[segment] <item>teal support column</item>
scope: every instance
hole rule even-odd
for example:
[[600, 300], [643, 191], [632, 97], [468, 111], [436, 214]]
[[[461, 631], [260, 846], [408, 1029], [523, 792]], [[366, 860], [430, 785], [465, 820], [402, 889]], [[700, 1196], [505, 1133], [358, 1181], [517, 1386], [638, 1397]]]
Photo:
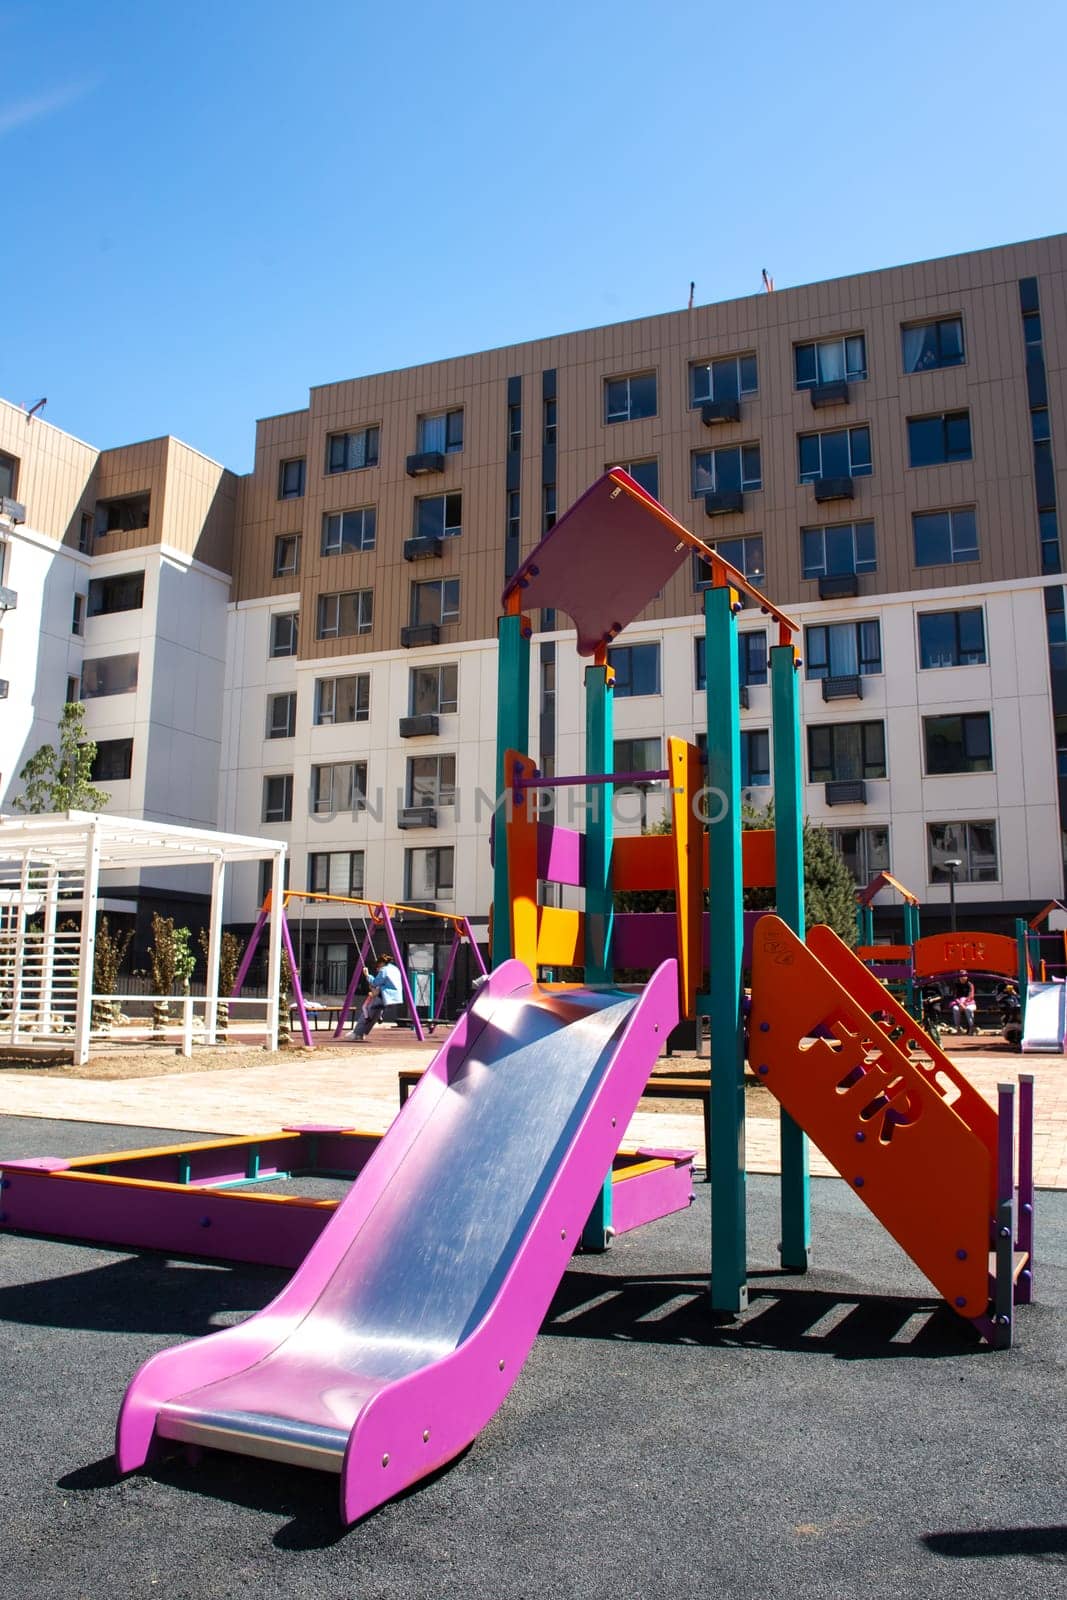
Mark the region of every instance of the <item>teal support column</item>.
[[904, 942], [912, 949], [911, 974], [907, 981], [907, 994], [906, 1001], [908, 1010], [917, 1021], [922, 1021], [922, 1002], [920, 993], [914, 977], [914, 947], [920, 937], [920, 918], [918, 906], [906, 901], [904, 908]]
[[709, 988], [707, 1006], [710, 1022], [711, 1086], [711, 1144], [709, 1154], [712, 1209], [711, 1301], [713, 1310], [734, 1314], [748, 1305], [743, 1036], [741, 989], [743, 939], [739, 701], [737, 627], [728, 587], [705, 590], [707, 749], [707, 808], [709, 840]]
[[869, 905], [857, 906], [857, 925], [858, 943], [862, 946], [868, 946], [874, 944], [874, 927], [873, 906]]
[[[612, 949], [614, 914], [611, 863], [613, 843], [613, 784], [587, 785], [585, 823], [585, 876], [584, 967], [586, 983], [610, 983], [614, 976]], [[613, 675], [607, 666], [594, 664], [585, 669], [586, 721], [585, 771], [592, 776], [614, 772]], [[583, 1232], [583, 1246], [589, 1250], [604, 1250], [609, 1243], [612, 1224], [612, 1177], [609, 1171]]]
[[498, 677], [496, 787], [494, 819], [493, 923], [491, 965], [495, 967], [511, 956], [510, 901], [505, 833], [505, 825], [511, 798], [505, 793], [504, 756], [508, 749], [529, 752], [530, 639], [526, 619], [518, 615], [505, 615], [498, 621]]
[[1029, 978], [1029, 929], [1026, 920], [1019, 917], [1016, 921], [1016, 936], [1018, 956], [1020, 1018], [1022, 1027], [1025, 1033], [1026, 1012]]
[[[804, 888], [803, 819], [798, 670], [793, 645], [781, 645], [771, 648], [772, 755], [775, 820], [776, 902], [778, 914], [802, 940], [806, 932]], [[780, 1115], [781, 1207], [781, 1266], [799, 1272], [808, 1270], [810, 1251], [810, 1194], [808, 1142], [801, 1128], [783, 1108]]]

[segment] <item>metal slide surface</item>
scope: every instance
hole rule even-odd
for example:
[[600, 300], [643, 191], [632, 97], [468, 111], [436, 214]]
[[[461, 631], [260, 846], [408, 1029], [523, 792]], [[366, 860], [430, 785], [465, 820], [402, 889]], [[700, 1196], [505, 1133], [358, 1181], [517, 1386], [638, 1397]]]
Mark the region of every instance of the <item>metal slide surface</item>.
[[1028, 985], [1026, 1002], [1024, 1032], [1020, 1046], [1023, 1053], [1064, 1053], [1067, 989], [1064, 983], [1051, 983], [1033, 982]]
[[341, 1472], [341, 1514], [352, 1522], [465, 1449], [503, 1401], [532, 1343], [665, 1037], [678, 1018], [675, 962], [664, 963], [639, 995], [613, 988], [552, 991], [532, 983], [525, 967], [513, 960], [498, 967], [433, 1062], [337, 1213], [279, 1297], [243, 1324], [157, 1355], [132, 1380], [119, 1417], [116, 1458], [123, 1471], [143, 1465], [156, 1438], [169, 1438]]

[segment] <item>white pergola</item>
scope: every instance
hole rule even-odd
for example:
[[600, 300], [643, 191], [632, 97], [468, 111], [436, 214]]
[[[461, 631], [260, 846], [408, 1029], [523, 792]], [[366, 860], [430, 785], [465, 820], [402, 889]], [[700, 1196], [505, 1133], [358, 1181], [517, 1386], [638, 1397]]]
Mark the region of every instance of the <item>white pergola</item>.
[[[73, 1059], [80, 1065], [88, 1059], [92, 1010], [95, 939], [101, 871], [208, 865], [211, 869], [209, 940], [204, 1024], [207, 1043], [214, 1043], [226, 867], [235, 862], [272, 862], [271, 914], [269, 923], [266, 1019], [270, 1049], [277, 1048], [282, 921], [274, 910], [282, 905], [286, 844], [280, 841], [72, 810], [66, 813], [0, 817], [0, 1041], [16, 1044], [70, 1037], [69, 1025], [57, 1025], [53, 1008], [65, 985], [67, 1002], [73, 1006]], [[59, 919], [68, 912], [78, 915], [78, 929], [64, 934]], [[43, 918], [41, 929], [29, 929], [31, 918]]]

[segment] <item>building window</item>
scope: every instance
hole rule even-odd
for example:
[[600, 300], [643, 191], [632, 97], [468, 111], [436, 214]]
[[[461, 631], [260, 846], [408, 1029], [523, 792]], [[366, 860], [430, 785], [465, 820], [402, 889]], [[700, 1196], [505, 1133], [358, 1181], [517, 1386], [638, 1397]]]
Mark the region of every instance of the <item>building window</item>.
[[872, 572], [877, 569], [875, 527], [873, 521], [801, 529], [802, 551], [802, 574], [805, 579]]
[[102, 782], [128, 780], [132, 774], [132, 760], [133, 738], [98, 741], [91, 766], [90, 777], [92, 782]]
[[455, 713], [458, 708], [458, 666], [454, 663], [414, 667], [409, 670], [409, 706], [411, 716]]
[[415, 503], [414, 520], [414, 534], [416, 538], [441, 539], [458, 536], [462, 533], [462, 495], [459, 491], [416, 499]]
[[455, 804], [456, 773], [456, 759], [453, 754], [412, 757], [407, 760], [406, 803], [409, 807], [428, 807], [451, 806]]
[[691, 492], [694, 497], [701, 497], [709, 493], [737, 490], [746, 491], [758, 490], [762, 487], [760, 446], [757, 442], [743, 445], [725, 446], [717, 449], [693, 452], [691, 456]]
[[904, 372], [908, 374], [937, 368], [957, 366], [964, 363], [964, 348], [962, 318], [955, 316], [917, 324], [902, 325], [902, 355]]
[[545, 483], [542, 487], [542, 532], [547, 533], [554, 527], [557, 517], [556, 483]]
[[608, 662], [615, 672], [614, 694], [617, 699], [658, 695], [660, 691], [660, 646], [658, 641], [624, 646], [618, 646], [608, 650]]
[[638, 738], [615, 739], [613, 750], [613, 760], [616, 777], [616, 789], [621, 792], [643, 786], [638, 784], [619, 779], [620, 774], [642, 773], [662, 770], [662, 746], [659, 736]]
[[935, 883], [948, 881], [951, 872], [945, 863], [950, 860], [960, 860], [961, 867], [954, 869], [957, 882], [995, 882], [999, 875], [996, 824], [992, 819], [983, 821], [939, 823], [928, 825], [929, 881]]
[[860, 425], [855, 427], [798, 435], [799, 478], [801, 483], [813, 482], [821, 478], [870, 476], [873, 472], [869, 425]]
[[[268, 859], [259, 862], [259, 906], [263, 905], [273, 886], [273, 862]], [[283, 889], [287, 890], [290, 886], [291, 862], [291, 857], [287, 854], [285, 859], [282, 877], [283, 881]]]
[[[717, 554], [743, 574], [753, 585], [762, 587], [765, 581], [764, 552], [763, 535], [748, 535], [734, 538], [717, 540], [713, 547]], [[711, 582], [707, 563], [699, 553], [694, 553], [693, 561], [694, 577], [694, 587], [699, 590], [708, 588]]]
[[642, 460], [615, 464], [630, 475], [638, 485], [654, 498], [659, 499], [658, 458], [649, 458]]
[[300, 536], [296, 534], [288, 534], [275, 537], [274, 552], [273, 577], [297, 575], [299, 568]]
[[969, 507], [935, 512], [913, 513], [913, 527], [916, 567], [954, 564], [977, 560], [979, 556], [975, 508]]
[[325, 556], [370, 551], [375, 548], [376, 534], [376, 508], [372, 505], [343, 512], [324, 515], [322, 525], [321, 554]]
[[522, 422], [522, 409], [520, 401], [508, 404], [507, 411], [507, 453], [517, 453], [521, 448]]
[[288, 691], [273, 695], [268, 698], [268, 718], [267, 737], [271, 739], [294, 737], [295, 733], [297, 696], [295, 691]]
[[76, 676], [68, 676], [66, 686], [66, 699], [65, 703], [70, 704], [77, 703], [80, 699], [80, 679]]
[[690, 407], [695, 408], [709, 402], [735, 400], [758, 392], [757, 358], [754, 352], [741, 355], [690, 364], [689, 372]]
[[796, 345], [794, 352], [796, 389], [804, 389], [834, 382], [863, 380], [868, 377], [864, 334]]
[[18, 459], [4, 452], [0, 452], [0, 498], [16, 499], [19, 464]]
[[333, 815], [358, 812], [366, 808], [367, 766], [366, 761], [350, 761], [323, 765], [313, 765], [311, 769], [311, 810], [314, 815]]
[[890, 871], [889, 832], [887, 825], [851, 828], [827, 828], [833, 847], [842, 858], [857, 885], [866, 885], [880, 872]]
[[[80, 519], [78, 546], [79, 553], [88, 554], [92, 553], [94, 533], [92, 513], [82, 512]], [[0, 488], [0, 493], [4, 492]]]
[[884, 723], [879, 721], [823, 724], [808, 726], [809, 781], [813, 783], [885, 778], [886, 768]]
[[307, 888], [310, 893], [362, 897], [364, 889], [364, 851], [341, 851], [337, 852], [312, 852], [308, 854], [307, 875]]
[[294, 612], [272, 614], [270, 621], [270, 642], [269, 653], [272, 658], [279, 657], [293, 656], [297, 655], [299, 612]]
[[86, 700], [133, 692], [137, 687], [139, 658], [137, 652], [83, 661], [82, 670], [82, 698]]
[[326, 450], [326, 472], [330, 474], [367, 468], [377, 465], [379, 458], [379, 445], [380, 429], [377, 424], [356, 431], [339, 433], [328, 436]]
[[604, 385], [605, 407], [605, 423], [612, 423], [656, 416], [657, 412], [657, 380], [654, 372], [646, 372], [627, 377], [607, 379]]
[[148, 527], [150, 518], [150, 495], [147, 491], [136, 494], [97, 502], [94, 529], [96, 535], [118, 532], [139, 531]]
[[985, 664], [986, 652], [983, 610], [979, 607], [953, 611], [922, 613], [918, 618], [920, 665], [922, 669]]
[[543, 445], [551, 445], [556, 444], [558, 419], [557, 400], [555, 396], [543, 398]]
[[366, 673], [316, 680], [315, 691], [315, 725], [325, 725], [362, 722], [369, 720], [370, 675]]
[[740, 737], [741, 770], [740, 781], [742, 787], [769, 787], [771, 782], [770, 759], [770, 733], [768, 729], [742, 730]]
[[86, 596], [75, 593], [73, 597], [71, 630], [72, 634], [79, 636], [83, 635], [84, 629], [86, 602]]
[[346, 637], [370, 633], [373, 623], [373, 590], [366, 589], [318, 596], [317, 608], [317, 639]]
[[106, 615], [143, 608], [144, 582], [144, 571], [139, 571], [109, 577], [90, 580], [88, 591], [88, 616]]
[[990, 713], [985, 712], [923, 717], [926, 772], [928, 776], [993, 771], [993, 761]]
[[1038, 513], [1041, 560], [1041, 569], [1043, 573], [1059, 572], [1061, 568], [1058, 522], [1056, 510], [1045, 510]]
[[739, 632], [738, 637], [739, 686], [751, 686], [766, 685], [768, 676], [768, 660], [767, 637], [764, 629]]
[[305, 457], [283, 460], [279, 465], [278, 499], [284, 500], [303, 497], [305, 490]]
[[461, 451], [463, 447], [463, 408], [458, 408], [444, 412], [420, 417], [417, 424], [417, 452], [422, 453], [452, 453]]
[[451, 901], [454, 891], [454, 847], [441, 847], [405, 849], [405, 898], [418, 902], [442, 899]]
[[907, 419], [909, 455], [909, 465], [914, 468], [972, 459], [972, 443], [969, 410], [951, 412]]
[[426, 624], [442, 624], [456, 621], [460, 613], [460, 579], [455, 578], [424, 581], [413, 583], [411, 593], [411, 623], [415, 626]]
[[288, 822], [292, 817], [293, 775], [291, 773], [265, 776], [263, 782], [263, 805], [262, 818], [263, 822]]
[[521, 534], [521, 500], [520, 491], [512, 490], [507, 493], [507, 512], [506, 535], [508, 542], [517, 548]]
[[874, 620], [810, 626], [806, 627], [804, 653], [807, 678], [820, 679], [880, 674], [882, 670], [879, 621]]

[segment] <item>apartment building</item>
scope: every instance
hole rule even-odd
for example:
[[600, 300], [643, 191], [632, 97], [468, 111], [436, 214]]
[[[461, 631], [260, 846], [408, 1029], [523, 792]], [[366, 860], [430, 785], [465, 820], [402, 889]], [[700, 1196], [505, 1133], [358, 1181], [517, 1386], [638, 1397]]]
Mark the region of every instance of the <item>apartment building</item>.
[[[8, 529], [9, 543], [40, 548], [40, 579], [4, 579], [33, 595], [44, 632], [33, 693], [37, 725], [55, 716], [66, 680], [91, 674], [90, 729], [117, 750], [112, 806], [149, 815], [203, 812], [213, 785], [218, 825], [288, 839], [293, 887], [403, 901], [485, 918], [490, 889], [487, 834], [494, 773], [495, 627], [502, 582], [556, 518], [605, 468], [619, 463], [802, 622], [807, 814], [831, 829], [859, 879], [887, 866], [929, 903], [946, 902], [951, 869], [962, 920], [992, 926], [1063, 891], [1067, 750], [1067, 637], [1058, 506], [1063, 504], [1067, 238], [1062, 236], [711, 305], [315, 388], [306, 408], [258, 423], [254, 471], [238, 481], [172, 439], [98, 455], [6, 407], [0, 415], [0, 470], [27, 477], [26, 522]], [[675, 576], [616, 648], [618, 767], [656, 769], [667, 732], [692, 733], [701, 723], [700, 568]], [[533, 617], [537, 638], [531, 712], [543, 767], [579, 768], [583, 673], [562, 614]], [[767, 628], [755, 608], [741, 615], [742, 746], [748, 796], [761, 804], [770, 782]], [[326, 987], [345, 965], [359, 919], [317, 916], [301, 939]], [[86, 616], [84, 644], [64, 633], [64, 607], [93, 583], [109, 608]], [[659, 813], [655, 793], [620, 796], [620, 827], [638, 827]], [[250, 921], [261, 886], [237, 880], [230, 918]], [[21, 749], [38, 735], [12, 671], [9, 705], [20, 704]], [[148, 519], [135, 529], [100, 524], [147, 513], [108, 509], [148, 495]], [[425, 962], [434, 926], [412, 914], [406, 931]], [[182, 652], [179, 672], [160, 672], [160, 650]]]

